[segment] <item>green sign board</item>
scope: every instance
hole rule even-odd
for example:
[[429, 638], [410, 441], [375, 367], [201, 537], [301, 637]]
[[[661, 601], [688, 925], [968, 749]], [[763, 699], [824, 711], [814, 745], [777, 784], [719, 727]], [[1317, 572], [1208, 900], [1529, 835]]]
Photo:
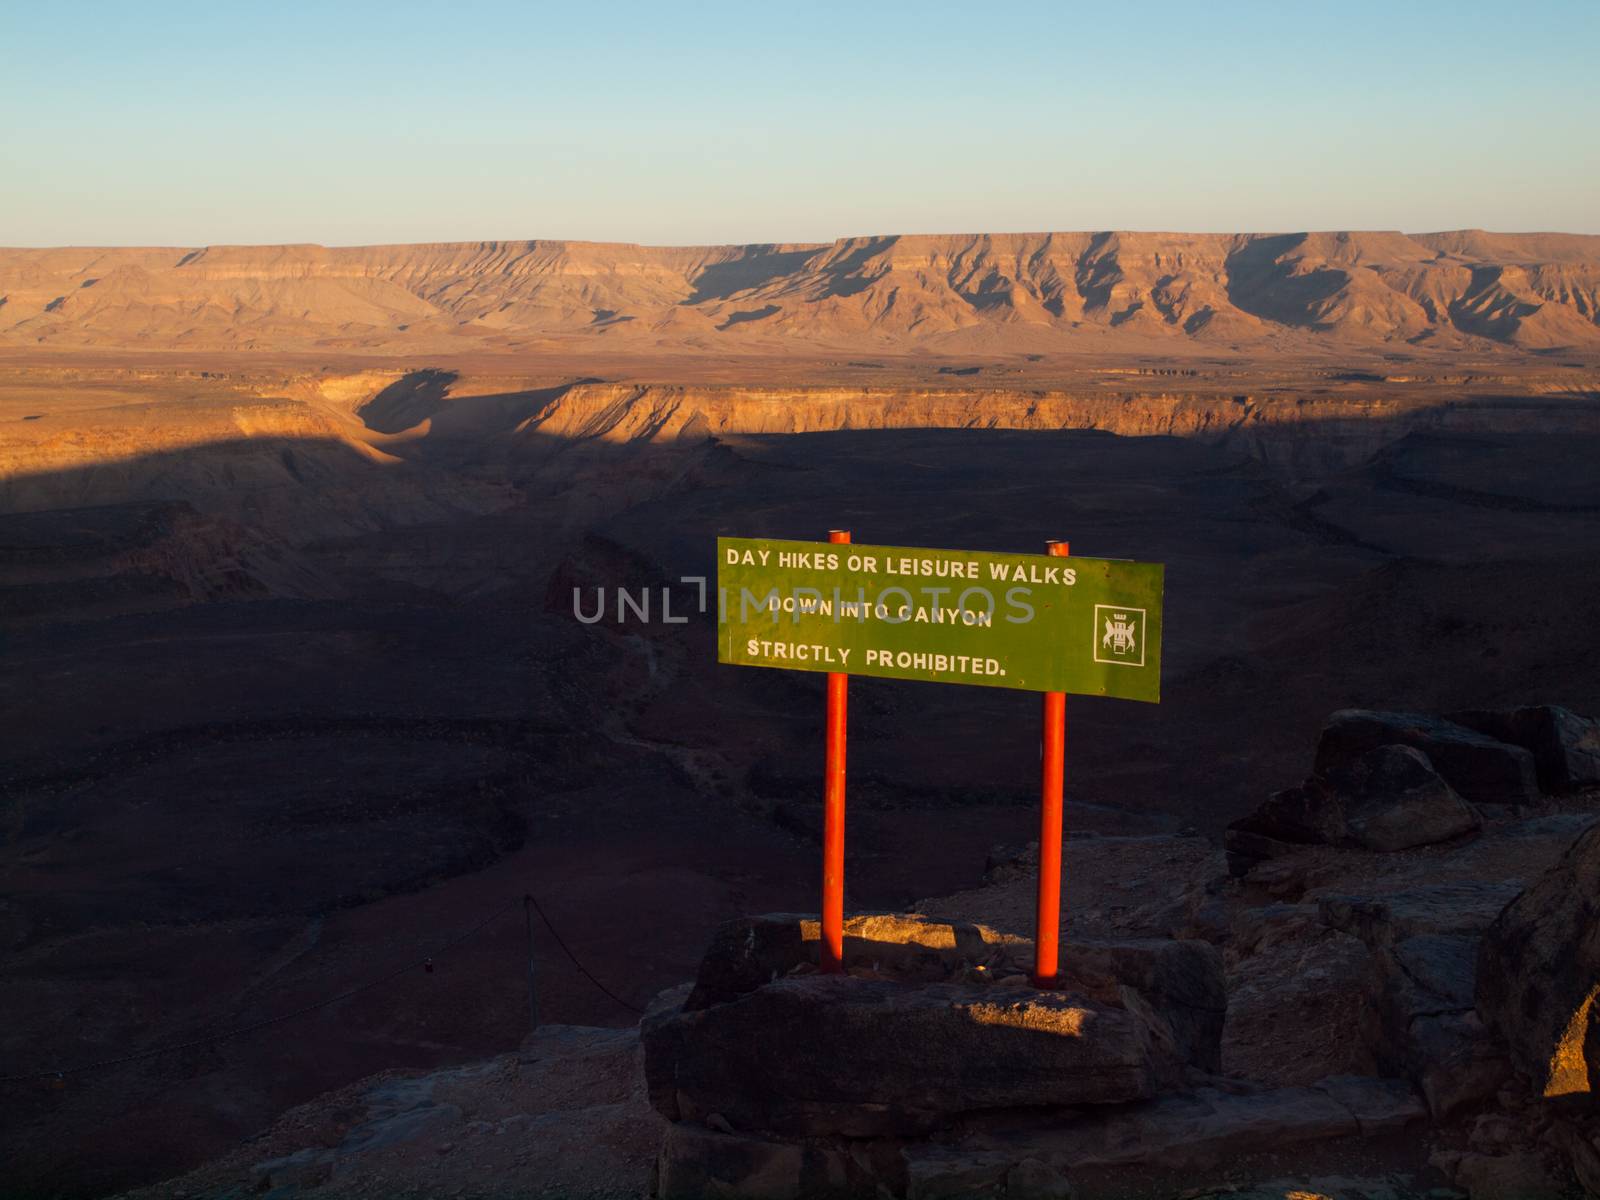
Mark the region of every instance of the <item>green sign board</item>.
[[1159, 702], [1164, 566], [1115, 560], [762, 539], [718, 539], [719, 663], [1108, 696]]

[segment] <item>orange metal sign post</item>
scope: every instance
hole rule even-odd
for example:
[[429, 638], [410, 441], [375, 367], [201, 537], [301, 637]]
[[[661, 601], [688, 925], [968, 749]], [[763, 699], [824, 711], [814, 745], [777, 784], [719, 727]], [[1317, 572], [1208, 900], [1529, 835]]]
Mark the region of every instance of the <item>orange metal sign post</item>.
[[[830, 672], [827, 676], [827, 688], [822, 891], [819, 966], [824, 973], [842, 972], [843, 906], [848, 673]], [[831, 544], [850, 543], [850, 531], [832, 529], [827, 537]]]
[[[822, 542], [718, 537], [719, 663], [827, 673], [822, 886], [818, 966], [829, 974], [843, 971], [848, 674], [1025, 689], [1042, 692], [1040, 839], [1033, 983], [1042, 989], [1058, 986], [1061, 918], [1065, 703], [1067, 692], [1159, 702], [1163, 565], [1128, 561], [1070, 557], [1067, 541], [1050, 541], [1045, 556], [853, 544], [849, 530], [835, 530]], [[955, 608], [939, 600], [954, 593]]]
[[[1043, 727], [1041, 749], [1041, 811], [1037, 892], [1034, 985], [1040, 988], [1054, 987], [1058, 972], [1058, 947], [1060, 920], [1061, 856], [1063, 831], [1064, 738], [1065, 734], [1065, 692], [1044, 692], [1042, 699]], [[1065, 541], [1047, 542], [1047, 554], [1066, 558], [1069, 553], [1069, 543]]]

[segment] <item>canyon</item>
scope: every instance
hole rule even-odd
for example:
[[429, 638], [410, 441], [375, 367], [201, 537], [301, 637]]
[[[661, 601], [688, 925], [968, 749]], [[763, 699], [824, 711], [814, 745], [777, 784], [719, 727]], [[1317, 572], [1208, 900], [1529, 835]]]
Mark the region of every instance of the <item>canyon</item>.
[[[0, 1146], [12, 1183], [44, 1196], [94, 1196], [170, 1178], [267, 1130], [283, 1111], [382, 1071], [446, 1072], [508, 1052], [527, 1035], [526, 928], [504, 906], [531, 891], [552, 921], [532, 931], [544, 1022], [626, 1028], [659, 991], [690, 979], [715, 928], [750, 913], [814, 910], [821, 800], [822, 682], [810, 674], [720, 667], [693, 579], [712, 575], [717, 535], [819, 538], [836, 526], [871, 544], [1033, 551], [1060, 536], [1079, 554], [1167, 563], [1167, 666], [1159, 708], [1076, 698], [1068, 706], [1068, 923], [1127, 905], [1126, 880], [1094, 869], [1095, 843], [1218, 858], [1225, 829], [1303, 775], [1306, 748], [1330, 711], [1351, 705], [1433, 713], [1547, 702], [1600, 713], [1600, 237], [1474, 233], [1066, 234], [859, 238], [828, 244], [661, 248], [536, 241], [428, 246], [0, 250], [0, 700], [8, 719], [0, 770], [1, 1075], [44, 1075], [8, 1090]], [[898, 909], [973, 888], [1035, 834], [1038, 701], [1023, 693], [860, 679], [853, 686], [848, 899], [852, 909]], [[574, 595], [668, 593], [688, 623], [576, 620]], [[210, 1045], [207, 1036], [343, 996], [499, 913], [481, 932], [418, 969], [260, 1034]], [[53, 1081], [49, 1072], [189, 1042], [194, 1048]], [[622, 1055], [601, 1033], [584, 1033], [583, 1054]]]

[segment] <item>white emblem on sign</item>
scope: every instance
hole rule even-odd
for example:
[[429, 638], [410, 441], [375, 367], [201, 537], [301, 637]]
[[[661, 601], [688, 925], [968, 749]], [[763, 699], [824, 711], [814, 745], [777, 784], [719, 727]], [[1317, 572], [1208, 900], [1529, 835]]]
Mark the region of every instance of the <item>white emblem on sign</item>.
[[1095, 662], [1140, 666], [1144, 665], [1146, 609], [1096, 604], [1093, 639], [1093, 657]]

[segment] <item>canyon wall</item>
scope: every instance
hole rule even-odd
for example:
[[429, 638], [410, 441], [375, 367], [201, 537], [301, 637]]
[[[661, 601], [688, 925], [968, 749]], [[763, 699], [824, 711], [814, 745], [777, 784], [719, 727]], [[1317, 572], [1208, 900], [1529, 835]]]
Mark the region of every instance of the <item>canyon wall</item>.
[[1380, 232], [1254, 234], [1070, 233], [862, 237], [825, 244], [680, 247], [541, 241], [329, 248], [320, 246], [0, 249], [0, 345], [280, 349], [532, 348], [543, 338], [592, 338], [627, 347], [741, 350], [773, 345], [808, 347], [917, 347], [1023, 353], [1122, 344], [1303, 349], [1399, 345], [1533, 351], [1600, 346], [1600, 236], [1459, 232], [1415, 235]]

